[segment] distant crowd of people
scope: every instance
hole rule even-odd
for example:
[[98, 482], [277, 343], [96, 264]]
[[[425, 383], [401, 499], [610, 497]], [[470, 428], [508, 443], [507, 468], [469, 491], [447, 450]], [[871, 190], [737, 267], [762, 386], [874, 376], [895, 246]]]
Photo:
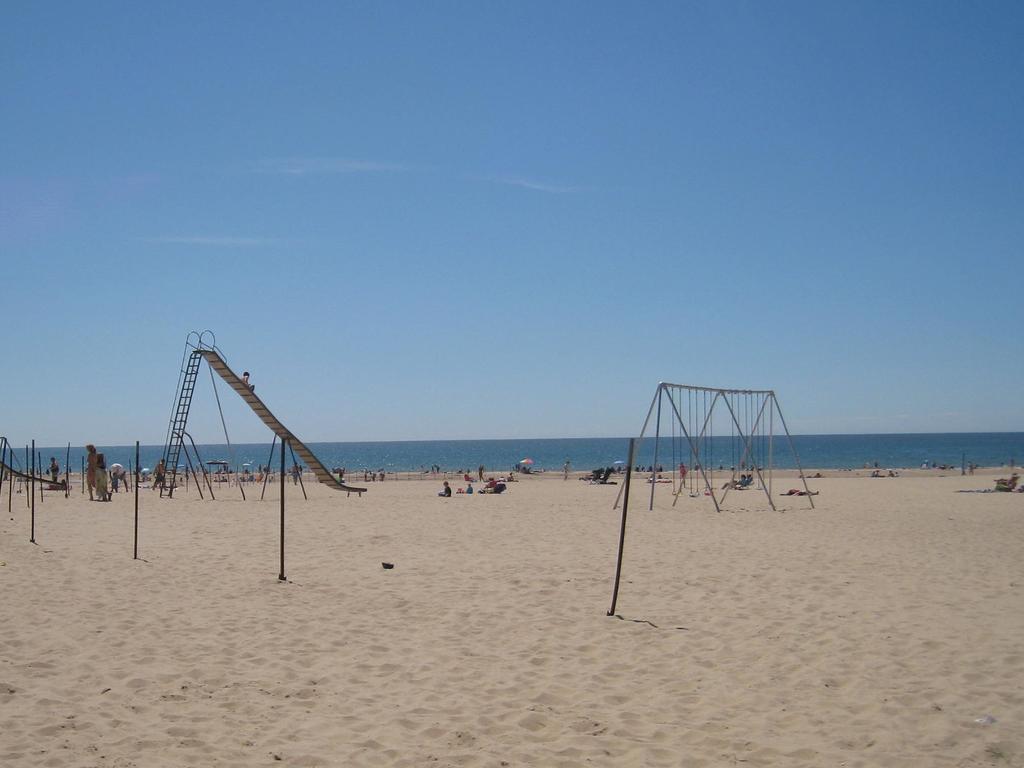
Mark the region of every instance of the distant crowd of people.
[[[454, 493], [470, 495], [475, 493], [488, 494], [500, 494], [506, 491], [508, 482], [513, 482], [514, 480], [511, 476], [498, 478], [494, 477], [489, 477], [486, 482], [479, 490], [475, 490], [473, 486], [473, 480], [466, 472], [463, 479], [466, 483], [466, 488], [458, 488]], [[440, 497], [448, 498], [453, 495], [453, 490], [448, 480], [444, 480], [441, 490], [436, 494]]]

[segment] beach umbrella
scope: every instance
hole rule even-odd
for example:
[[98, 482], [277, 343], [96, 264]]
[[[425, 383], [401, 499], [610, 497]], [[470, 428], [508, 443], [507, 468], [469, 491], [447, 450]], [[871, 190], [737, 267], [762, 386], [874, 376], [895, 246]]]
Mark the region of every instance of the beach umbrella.
[[534, 461], [530, 458], [523, 458], [519, 463], [521, 464], [530, 465], [534, 464]]
[[613, 462], [613, 465], [624, 465], [626, 461], [622, 460], [617, 460]]

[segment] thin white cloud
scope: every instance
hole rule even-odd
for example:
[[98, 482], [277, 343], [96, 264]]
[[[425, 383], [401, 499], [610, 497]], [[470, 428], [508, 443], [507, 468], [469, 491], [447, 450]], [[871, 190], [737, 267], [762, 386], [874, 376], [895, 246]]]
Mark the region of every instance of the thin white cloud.
[[501, 184], [554, 194], [566, 194], [581, 191], [585, 187], [555, 184], [519, 177], [497, 177], [490, 180]]
[[395, 164], [359, 159], [336, 157], [292, 157], [288, 158], [274, 158], [261, 161], [256, 172], [298, 176], [309, 175], [397, 172], [407, 170], [406, 166]]
[[225, 247], [258, 247], [276, 244], [284, 241], [279, 239], [259, 237], [215, 236], [163, 236], [159, 237], [139, 238], [144, 242], [159, 244], [168, 244]]
[[865, 421], [872, 422], [894, 420], [904, 420], [912, 417], [908, 414], [893, 414], [881, 415], [877, 414], [863, 415], [851, 415], [848, 418], [854, 421]]

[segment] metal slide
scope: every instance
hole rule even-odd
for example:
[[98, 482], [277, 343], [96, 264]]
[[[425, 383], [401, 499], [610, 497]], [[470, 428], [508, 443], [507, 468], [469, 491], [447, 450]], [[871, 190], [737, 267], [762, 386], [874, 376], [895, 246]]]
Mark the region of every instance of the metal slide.
[[193, 352], [205, 358], [209, 365], [247, 404], [266, 426], [272, 430], [282, 441], [287, 440], [300, 459], [314, 471], [318, 481], [330, 487], [350, 493], [354, 492], [360, 494], [366, 491], [366, 488], [353, 487], [339, 481], [308, 448], [273, 415], [262, 401], [254, 392], [226, 363], [217, 351], [212, 349], [199, 349]]
[[0, 461], [0, 467], [3, 467], [5, 474], [9, 473], [14, 476], [21, 478], [27, 482], [34, 479], [36, 483], [51, 485], [59, 485], [63, 491], [65, 481], [62, 479], [55, 482], [49, 476], [45, 477], [35, 476], [34, 478], [30, 473], [26, 473], [18, 470], [6, 463]]

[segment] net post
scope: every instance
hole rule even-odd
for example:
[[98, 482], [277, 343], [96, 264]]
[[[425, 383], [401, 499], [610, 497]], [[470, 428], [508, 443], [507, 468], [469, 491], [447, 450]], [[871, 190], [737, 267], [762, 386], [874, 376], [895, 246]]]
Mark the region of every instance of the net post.
[[278, 578], [282, 582], [287, 580], [285, 574], [285, 453], [287, 440], [282, 438], [281, 442], [280, 463], [280, 570]]
[[0, 437], [0, 500], [2, 500], [2, 495], [3, 483], [6, 478], [5, 476], [7, 457], [7, 451], [8, 445], [6, 437]]
[[138, 538], [139, 516], [139, 456], [140, 450], [139, 445], [139, 441], [136, 441], [135, 452], [134, 481], [134, 532], [133, 559], [138, 559]]
[[628, 508], [630, 483], [633, 470], [634, 451], [636, 438], [629, 438], [628, 462], [624, 486], [619, 541], [618, 545], [616, 567], [611, 605], [607, 613], [608, 616], [614, 616], [620, 582]]
[[33, 438], [32, 443], [32, 449], [30, 483], [31, 491], [31, 526], [30, 543], [35, 543], [35, 472], [36, 470], [35, 465], [36, 461], [35, 450], [35, 441]]

